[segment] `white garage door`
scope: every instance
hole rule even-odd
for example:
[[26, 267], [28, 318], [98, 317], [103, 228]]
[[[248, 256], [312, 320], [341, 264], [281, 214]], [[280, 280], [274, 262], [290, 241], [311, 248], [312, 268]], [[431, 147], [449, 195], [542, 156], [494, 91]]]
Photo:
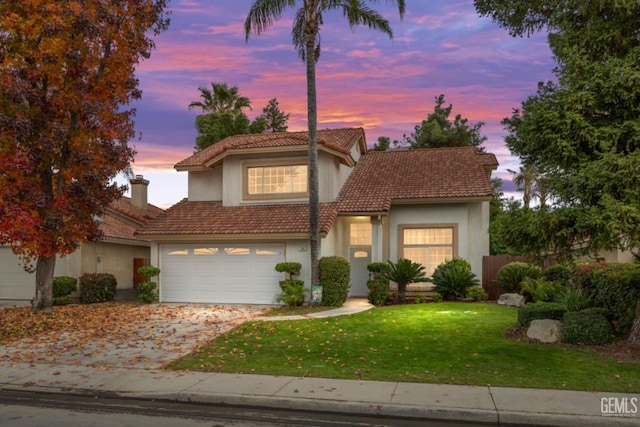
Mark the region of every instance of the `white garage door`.
[[19, 257], [14, 254], [9, 247], [0, 247], [0, 299], [6, 299], [29, 300], [33, 298], [35, 294], [35, 274], [26, 273], [24, 269]]
[[274, 304], [276, 296], [280, 293], [279, 281], [284, 279], [283, 274], [275, 271], [275, 264], [285, 261], [284, 244], [249, 244], [225, 245], [211, 244], [189, 245], [173, 245], [161, 245], [160, 283], [161, 301], [166, 302], [231, 303]]

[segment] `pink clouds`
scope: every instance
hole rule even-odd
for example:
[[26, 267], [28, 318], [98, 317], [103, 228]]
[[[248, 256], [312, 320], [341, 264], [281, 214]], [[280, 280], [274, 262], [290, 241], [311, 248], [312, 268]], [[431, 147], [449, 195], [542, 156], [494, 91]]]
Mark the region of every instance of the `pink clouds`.
[[[537, 81], [550, 79], [553, 63], [544, 35], [529, 39], [515, 39], [489, 21], [478, 17], [470, 0], [457, 2], [408, 0], [406, 18], [400, 22], [395, 11], [383, 1], [374, 6], [390, 19], [394, 34], [393, 41], [381, 33], [358, 27], [353, 32], [340, 14], [329, 14], [321, 31], [322, 51], [317, 70], [320, 127], [363, 126], [368, 142], [372, 146], [382, 134], [398, 140], [433, 111], [434, 97], [442, 93], [454, 107], [454, 114], [460, 114], [473, 122], [485, 122], [483, 129], [489, 140], [486, 147], [498, 155], [501, 164], [511, 168], [517, 167], [517, 159], [512, 159], [504, 144], [500, 120], [511, 114], [510, 110], [534, 92]], [[139, 152], [134, 167], [149, 172], [170, 170], [174, 164], [191, 153], [195, 139], [194, 120], [198, 112], [188, 112], [187, 105], [199, 97], [198, 86], [210, 87], [211, 82], [225, 82], [240, 89], [241, 95], [251, 98], [253, 109], [250, 118], [259, 114], [270, 98], [277, 97], [281, 109], [291, 114], [289, 124], [290, 130], [303, 130], [306, 126], [306, 81], [305, 68], [291, 42], [291, 11], [261, 36], [253, 35], [245, 42], [243, 24], [252, 0], [228, 2], [184, 0], [172, 2], [171, 28], [156, 39], [156, 48], [150, 59], [141, 63], [137, 73], [144, 93], [142, 102], [137, 103], [136, 127], [142, 131], [142, 139], [134, 142]]]

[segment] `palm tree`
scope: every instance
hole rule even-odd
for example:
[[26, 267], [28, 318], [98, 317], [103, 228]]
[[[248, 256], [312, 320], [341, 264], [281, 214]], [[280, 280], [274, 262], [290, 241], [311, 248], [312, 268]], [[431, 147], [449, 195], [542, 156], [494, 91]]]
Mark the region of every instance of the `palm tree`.
[[[324, 21], [324, 13], [332, 11], [342, 11], [350, 26], [362, 25], [384, 32], [391, 38], [393, 34], [388, 21], [377, 12], [369, 7], [366, 0], [254, 0], [245, 22], [245, 34], [247, 42], [252, 32], [259, 35], [271, 27], [276, 20], [280, 19], [284, 10], [288, 8], [298, 8], [293, 23], [292, 34], [293, 44], [302, 60], [306, 63], [307, 82], [309, 157], [309, 172], [308, 176], [310, 220], [311, 268], [311, 285], [319, 285], [319, 260], [320, 248], [319, 225], [318, 155], [317, 150], [317, 125], [316, 66], [320, 53], [320, 28]], [[387, 0], [397, 6], [401, 17], [405, 14], [405, 0]], [[378, 0], [371, 0], [371, 3], [378, 3]]]
[[533, 194], [534, 188], [538, 179], [538, 175], [533, 167], [528, 165], [520, 166], [520, 167], [518, 172], [508, 169], [510, 173], [514, 174], [513, 182], [516, 186], [518, 191], [523, 191], [523, 200], [524, 208], [528, 210]]
[[402, 303], [405, 299], [407, 285], [417, 282], [422, 282], [427, 281], [424, 271], [425, 267], [408, 259], [400, 258], [396, 264], [388, 260], [389, 267], [388, 270], [385, 274], [387, 279], [397, 283], [398, 298], [398, 302]]
[[212, 91], [207, 88], [203, 87], [198, 88], [201, 97], [203, 101], [194, 101], [189, 104], [188, 109], [201, 108], [204, 113], [212, 113], [232, 111], [233, 112], [241, 112], [243, 108], [247, 108], [251, 109], [249, 98], [240, 96], [238, 87], [236, 86], [229, 88], [227, 83], [216, 83], [212, 82]]

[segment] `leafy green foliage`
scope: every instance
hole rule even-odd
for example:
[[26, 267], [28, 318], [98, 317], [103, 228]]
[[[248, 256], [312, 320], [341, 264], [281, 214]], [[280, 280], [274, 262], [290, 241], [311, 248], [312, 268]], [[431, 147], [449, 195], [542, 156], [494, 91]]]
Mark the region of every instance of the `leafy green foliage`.
[[640, 290], [640, 264], [611, 264], [592, 269], [582, 276], [582, 285], [591, 297], [593, 306], [605, 308], [608, 312], [618, 333], [625, 333], [629, 331], [636, 315], [636, 306]]
[[594, 345], [604, 345], [612, 342], [614, 338], [614, 331], [612, 326], [605, 316], [595, 311], [585, 310], [576, 312], [567, 312], [564, 317], [564, 324], [562, 332], [562, 341], [571, 344]]
[[466, 260], [459, 258], [455, 258], [441, 263], [435, 270], [431, 279], [435, 286], [434, 290], [442, 295], [445, 300], [458, 299], [466, 298], [468, 289], [478, 284], [479, 282], [474, 273], [472, 273], [470, 265]]
[[385, 273], [388, 279], [397, 283], [398, 302], [404, 302], [406, 295], [406, 288], [409, 283], [420, 282], [426, 281], [425, 273], [424, 271], [425, 267], [408, 259], [400, 258], [396, 264], [388, 260], [389, 267], [388, 271]]
[[160, 269], [154, 266], [150, 265], [146, 265], [138, 268], [138, 273], [146, 277], [146, 281], [138, 284], [137, 288], [138, 294], [138, 299], [144, 302], [149, 303], [157, 302], [159, 298], [157, 286], [157, 283], [151, 280], [152, 277], [157, 277], [160, 273]]
[[289, 307], [294, 307], [301, 306], [305, 300], [305, 296], [308, 291], [309, 290], [304, 288], [304, 280], [289, 279], [278, 282], [282, 291], [280, 295], [278, 295], [276, 300], [285, 304]]
[[542, 276], [544, 280], [554, 282], [558, 282], [561, 286], [566, 287], [570, 285], [573, 271], [571, 264], [565, 263], [559, 263], [551, 266], [544, 270]]
[[526, 276], [521, 283], [522, 286], [521, 291], [522, 295], [529, 298], [535, 302], [541, 302], [550, 301], [556, 298], [563, 290], [563, 288], [561, 284], [557, 282], [546, 281], [541, 279], [534, 279]]
[[531, 323], [531, 321], [539, 319], [549, 319], [562, 321], [565, 313], [566, 313], [566, 309], [562, 304], [550, 302], [537, 302], [535, 303], [530, 303], [518, 308], [518, 317], [517, 322], [518, 326], [529, 327]]
[[286, 273], [291, 277], [299, 275], [303, 264], [296, 262], [284, 262], [276, 264], [275, 269], [277, 272]]
[[350, 265], [347, 259], [337, 256], [324, 257], [319, 260], [320, 283], [322, 284], [322, 305], [328, 306], [341, 307], [347, 298], [350, 286]]
[[468, 288], [466, 292], [466, 298], [468, 298], [474, 301], [479, 301], [488, 299], [488, 295], [481, 286], [473, 286], [469, 288]]
[[[288, 128], [287, 124], [290, 114], [287, 114], [280, 110], [278, 102], [276, 98], [272, 98], [263, 109], [262, 115], [256, 117], [255, 122], [262, 120], [264, 121], [264, 129], [260, 132], [286, 132]], [[254, 130], [250, 133], [260, 133]]]
[[369, 290], [368, 297], [369, 302], [377, 306], [385, 304], [389, 297], [390, 291], [389, 279], [386, 274], [391, 266], [386, 262], [374, 262], [367, 265], [367, 269], [369, 272], [370, 278], [367, 282], [367, 286]]
[[36, 294], [33, 311], [51, 312], [52, 281], [57, 254], [72, 254], [83, 242], [101, 239], [101, 229], [96, 217], [103, 215], [105, 209], [122, 195], [125, 189], [113, 182], [114, 175], [129, 167], [136, 151], [127, 144], [135, 137], [133, 103], [142, 96], [135, 73], [136, 66], [143, 58], [149, 58], [154, 45], [151, 37], [168, 28], [169, 22], [166, 12], [167, 0], [133, 0], [125, 2], [46, 2], [40, 1], [0, 2], [0, 172], [0, 245], [8, 244], [16, 254], [26, 258], [25, 265], [36, 259]]
[[57, 298], [64, 297], [69, 295], [73, 292], [77, 290], [77, 285], [78, 281], [76, 278], [67, 276], [57, 276], [53, 278], [53, 298]]
[[498, 272], [497, 280], [500, 285], [503, 292], [514, 293], [520, 293], [522, 289], [522, 283], [524, 279], [528, 277], [534, 279], [538, 279], [541, 275], [541, 268], [535, 265], [523, 262], [511, 262], [511, 263], [504, 265]]
[[[562, 258], [574, 256], [578, 248], [583, 255], [592, 255], [601, 250], [634, 249], [640, 247], [640, 235], [636, 232], [640, 219], [640, 175], [636, 172], [640, 166], [640, 141], [637, 137], [640, 117], [640, 70], [637, 65], [640, 52], [640, 42], [636, 30], [640, 7], [637, 1], [582, 2], [571, 0], [559, 0], [551, 7], [544, 1], [519, 2], [512, 0], [476, 0], [475, 4], [480, 13], [491, 17], [516, 35], [526, 34], [545, 29], [550, 32], [549, 43], [558, 65], [554, 70], [557, 82], [539, 83], [537, 93], [530, 97], [503, 122], [509, 134], [505, 139], [509, 148], [524, 164], [532, 166], [545, 175], [545, 189], [553, 195], [556, 206], [551, 210], [533, 209], [523, 218], [511, 220], [508, 228], [513, 234], [509, 245], [526, 256], [536, 252], [540, 257], [551, 248]], [[518, 235], [517, 224], [524, 226]]]
[[420, 124], [415, 126], [414, 131], [410, 136], [404, 136], [404, 143], [413, 148], [461, 147], [470, 146], [479, 146], [486, 141], [487, 137], [481, 135], [480, 131], [484, 123], [481, 122], [474, 125], [468, 124], [468, 119], [464, 118], [459, 114], [452, 120], [448, 119], [451, 113], [453, 108], [451, 104], [447, 107], [442, 107], [445, 103], [445, 96], [442, 94], [435, 98], [435, 105], [434, 112], [429, 114]]
[[389, 280], [382, 277], [380, 277], [367, 281], [367, 286], [369, 290], [368, 297], [368, 301], [372, 304], [377, 306], [384, 305], [389, 297], [389, 293], [390, 289]]
[[92, 274], [86, 273], [81, 276], [79, 280], [80, 294], [80, 299], [83, 304], [99, 303], [102, 302], [112, 301], [115, 296], [117, 282], [114, 276], [110, 274]]
[[568, 312], [575, 312], [583, 310], [590, 307], [592, 304], [590, 295], [585, 289], [579, 286], [572, 285], [563, 289], [559, 294], [558, 302], [564, 306]]
[[443, 301], [443, 297], [440, 293], [436, 292], [433, 292], [431, 296], [433, 301], [436, 302], [441, 302]]

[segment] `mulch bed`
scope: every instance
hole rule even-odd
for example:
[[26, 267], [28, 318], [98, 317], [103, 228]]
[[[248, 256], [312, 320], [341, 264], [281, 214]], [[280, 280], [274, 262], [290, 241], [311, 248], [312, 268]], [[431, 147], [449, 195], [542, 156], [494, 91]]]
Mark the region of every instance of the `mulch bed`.
[[542, 343], [534, 339], [527, 337], [527, 327], [513, 327], [506, 330], [505, 334], [507, 338], [517, 341], [547, 346], [557, 346], [569, 348], [579, 348], [591, 350], [613, 359], [620, 363], [625, 362], [640, 362], [640, 346], [629, 345], [625, 339], [621, 339], [611, 344], [599, 346], [586, 346], [558, 343]]

